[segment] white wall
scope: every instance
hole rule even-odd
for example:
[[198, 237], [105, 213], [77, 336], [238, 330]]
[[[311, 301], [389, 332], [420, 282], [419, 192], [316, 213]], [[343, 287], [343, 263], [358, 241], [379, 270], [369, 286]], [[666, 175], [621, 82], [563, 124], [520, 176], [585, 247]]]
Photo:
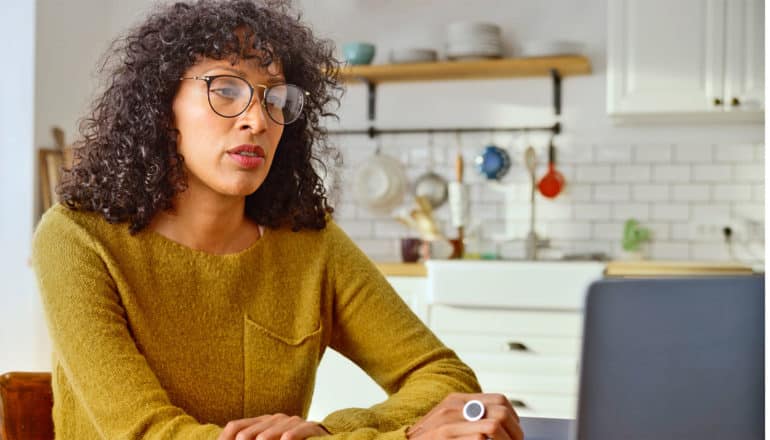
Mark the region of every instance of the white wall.
[[33, 276], [27, 262], [30, 255], [30, 242], [33, 229], [34, 201], [34, 148], [35, 42], [35, 3], [4, 0], [0, 3], [0, 41], [9, 43], [4, 45], [3, 60], [0, 64], [4, 79], [0, 82], [0, 178], [0, 205], [5, 209], [0, 219], [0, 241], [2, 248], [0, 255], [0, 278], [2, 282], [0, 289], [0, 373], [12, 370], [30, 370], [45, 369], [48, 361], [47, 337], [41, 314]]

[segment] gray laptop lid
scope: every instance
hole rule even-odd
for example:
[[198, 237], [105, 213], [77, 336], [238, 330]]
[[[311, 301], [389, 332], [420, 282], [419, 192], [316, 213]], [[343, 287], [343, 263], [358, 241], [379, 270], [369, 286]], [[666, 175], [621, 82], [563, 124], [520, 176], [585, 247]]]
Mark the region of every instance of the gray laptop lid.
[[764, 278], [758, 276], [742, 277], [601, 280], [590, 286], [586, 303], [577, 426], [578, 440], [752, 439], [764, 439]]

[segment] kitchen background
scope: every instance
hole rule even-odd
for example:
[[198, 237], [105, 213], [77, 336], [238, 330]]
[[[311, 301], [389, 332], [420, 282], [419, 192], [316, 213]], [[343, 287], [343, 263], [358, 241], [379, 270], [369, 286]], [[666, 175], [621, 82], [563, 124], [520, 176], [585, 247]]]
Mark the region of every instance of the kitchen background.
[[[443, 57], [447, 24], [460, 20], [493, 21], [502, 28], [505, 57], [516, 56], [524, 42], [539, 40], [571, 40], [582, 43], [593, 72], [563, 78], [562, 134], [555, 139], [558, 166], [567, 180], [566, 192], [552, 201], [537, 197], [537, 231], [562, 253], [601, 252], [620, 258], [623, 221], [633, 217], [653, 232], [646, 254], [653, 259], [698, 260], [730, 260], [718, 227], [730, 226], [736, 231], [734, 255], [741, 260], [761, 267], [764, 259], [764, 117], [732, 118], [702, 114], [680, 119], [659, 115], [654, 122], [637, 119], [622, 124], [608, 115], [608, 0], [506, 0], [305, 0], [294, 3], [318, 35], [332, 39], [338, 47], [349, 41], [367, 41], [377, 45], [373, 64], [387, 63], [389, 50], [412, 47], [435, 48]], [[7, 39], [16, 44], [18, 72], [34, 73], [34, 79], [2, 84], [4, 96], [35, 97], [20, 109], [3, 107], [3, 115], [11, 115], [1, 128], [26, 129], [25, 113], [34, 115], [33, 134], [2, 139], [6, 142], [52, 147], [51, 126], [60, 125], [72, 142], [78, 121], [99, 83], [95, 65], [113, 37], [139, 18], [153, 3], [149, 1], [87, 0], [38, 0], [35, 5], [9, 5]], [[376, 125], [380, 128], [551, 125], [554, 121], [550, 77], [381, 84], [378, 88]], [[523, 149], [531, 143], [538, 153], [538, 177], [546, 172], [547, 133], [516, 134], [492, 132], [461, 136], [459, 146], [455, 134], [436, 134], [431, 148], [429, 135], [390, 135], [379, 138], [382, 152], [402, 160], [411, 179], [427, 170], [430, 156], [437, 171], [449, 179], [453, 178], [453, 159], [458, 150], [464, 155], [471, 192], [471, 218], [485, 241], [504, 230], [506, 219], [503, 196], [472, 170], [473, 158], [490, 142], [508, 149], [512, 160], [511, 172], [502, 180], [513, 188], [507, 198], [517, 239], [494, 246], [506, 257], [523, 256], [522, 238], [528, 228], [528, 178], [523, 161]], [[399, 261], [398, 239], [414, 234], [392, 218], [392, 213], [376, 214], [355, 203], [354, 173], [373, 155], [378, 142], [363, 136], [338, 136], [331, 139], [343, 151], [340, 191], [332, 194], [337, 201], [337, 221], [375, 261]], [[2, 217], [10, 248], [4, 257], [12, 307], [5, 307], [0, 343], [4, 348], [15, 323], [26, 330], [23, 343], [28, 353], [17, 353], [13, 369], [47, 365], [47, 342], [29, 269], [18, 261], [18, 255], [28, 255], [28, 239], [37, 216]], [[657, 0], [645, 9], [650, 16], [629, 32], [659, 47], [698, 34], [709, 12], [699, 0], [671, 2]], [[35, 188], [26, 186], [35, 180], [32, 153], [3, 160], [3, 199], [34, 212]], [[367, 128], [365, 86], [351, 83], [341, 104], [339, 124], [330, 121], [329, 128]], [[679, 33], [667, 33], [655, 27], [660, 18], [693, 16]], [[671, 91], [681, 84], [676, 66], [646, 75], [658, 75]], [[710, 56], [699, 41], [692, 41], [692, 50], [680, 56], [702, 61]], [[436, 212], [450, 236], [447, 205]], [[764, 58], [755, 67], [763, 69], [759, 77], [764, 78]], [[401, 207], [411, 207], [413, 201], [407, 197]], [[709, 78], [698, 78], [700, 88]]]

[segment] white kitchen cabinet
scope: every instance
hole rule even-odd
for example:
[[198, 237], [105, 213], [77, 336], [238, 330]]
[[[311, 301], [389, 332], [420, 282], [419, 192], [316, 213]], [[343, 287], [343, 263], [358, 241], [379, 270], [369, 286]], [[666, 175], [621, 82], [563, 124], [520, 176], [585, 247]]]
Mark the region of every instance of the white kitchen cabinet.
[[620, 120], [669, 120], [673, 117], [694, 120], [763, 120], [764, 100], [764, 0], [611, 0], [608, 4], [608, 21], [607, 108], [609, 114]]
[[590, 283], [604, 276], [605, 264], [593, 262], [501, 262], [433, 261], [428, 263], [428, 324], [441, 340], [456, 352], [476, 373], [483, 390], [505, 394], [522, 417], [575, 418], [578, 386], [578, 369], [583, 321], [582, 312], [585, 294]]
[[[362, 408], [367, 408], [386, 399], [387, 395], [383, 389], [360, 368], [342, 355], [329, 348], [325, 352], [317, 371], [315, 388], [308, 416], [308, 420], [320, 421], [332, 412], [340, 409], [357, 407]], [[425, 303], [426, 277], [391, 276], [388, 280], [399, 295], [424, 322], [425, 316]]]

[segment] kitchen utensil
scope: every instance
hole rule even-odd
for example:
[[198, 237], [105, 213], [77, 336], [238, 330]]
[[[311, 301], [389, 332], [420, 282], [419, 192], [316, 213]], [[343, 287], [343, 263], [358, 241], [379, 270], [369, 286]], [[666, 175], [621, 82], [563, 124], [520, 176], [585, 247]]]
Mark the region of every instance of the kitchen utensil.
[[358, 42], [351, 42], [343, 45], [343, 55], [346, 62], [352, 65], [365, 65], [370, 64], [374, 57], [375, 51], [375, 47], [372, 43]]
[[563, 176], [555, 167], [555, 148], [553, 144], [553, 138], [550, 139], [548, 150], [549, 154], [548, 171], [540, 181], [538, 185], [538, 189], [542, 195], [548, 198], [555, 198], [560, 194], [565, 184], [565, 180]]
[[414, 185], [414, 193], [416, 197], [424, 197], [434, 209], [444, 204], [448, 198], [447, 182], [445, 178], [433, 171], [433, 157], [434, 153], [433, 144], [433, 135], [431, 134], [429, 140], [429, 145], [428, 168], [427, 172], [418, 177]]
[[65, 135], [63, 130], [59, 126], [55, 126], [51, 128], [52, 135], [54, 139], [56, 148], [60, 150], [64, 149], [66, 145], [65, 140]]
[[508, 153], [503, 149], [494, 145], [487, 145], [481, 153], [477, 156], [475, 160], [478, 172], [490, 180], [499, 180], [509, 172], [511, 162]]
[[402, 165], [398, 160], [390, 156], [379, 153], [379, 147], [373, 158], [369, 160], [359, 168], [354, 181], [355, 192], [358, 202], [367, 208], [378, 213], [389, 212], [401, 203], [407, 190], [408, 185], [407, 178]]
[[531, 259], [535, 259], [537, 247], [537, 236], [534, 229], [535, 217], [535, 202], [536, 180], [536, 154], [533, 147], [529, 146], [525, 151], [525, 164], [529, 173], [531, 182], [530, 197], [530, 215], [529, 230], [526, 239], [526, 256]]

